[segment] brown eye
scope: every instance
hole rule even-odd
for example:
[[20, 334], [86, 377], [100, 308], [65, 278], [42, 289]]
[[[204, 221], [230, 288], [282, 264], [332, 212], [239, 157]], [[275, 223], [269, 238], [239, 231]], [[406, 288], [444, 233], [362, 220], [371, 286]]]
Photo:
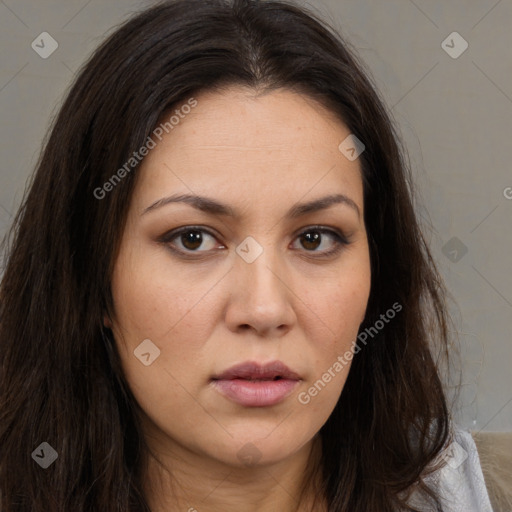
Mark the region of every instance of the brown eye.
[[[159, 241], [167, 246], [171, 250], [176, 253], [191, 257], [200, 257], [205, 256], [216, 248], [226, 249], [226, 247], [218, 244], [216, 236], [204, 228], [192, 226], [177, 229], [167, 233], [160, 237]], [[299, 234], [296, 239], [301, 243], [298, 249], [319, 257], [329, 256], [337, 254], [342, 248], [350, 243], [345, 236], [334, 230], [321, 227], [312, 227]], [[327, 244], [327, 248], [320, 249]]]
[[204, 229], [197, 227], [191, 226], [179, 229], [177, 229], [165, 234], [159, 238], [160, 242], [166, 245], [172, 250], [179, 253], [190, 254], [197, 253], [195, 254], [201, 255], [212, 250], [218, 244], [215, 235]]
[[203, 242], [203, 238], [200, 231], [196, 230], [190, 230], [181, 234], [180, 237], [181, 242], [184, 247], [189, 250], [194, 250], [201, 246]]
[[301, 235], [301, 240], [303, 247], [309, 250], [313, 250], [317, 248], [321, 242], [321, 235], [317, 232], [313, 232], [309, 231], [311, 232], [305, 232], [305, 233]]
[[[350, 243], [345, 236], [333, 230], [320, 227], [313, 227], [304, 231], [297, 237], [302, 248], [311, 253], [320, 257], [333, 255], [339, 252], [342, 248]], [[332, 247], [322, 250], [317, 250], [323, 245], [331, 246]], [[330, 244], [328, 243], [329, 239], [332, 240]]]

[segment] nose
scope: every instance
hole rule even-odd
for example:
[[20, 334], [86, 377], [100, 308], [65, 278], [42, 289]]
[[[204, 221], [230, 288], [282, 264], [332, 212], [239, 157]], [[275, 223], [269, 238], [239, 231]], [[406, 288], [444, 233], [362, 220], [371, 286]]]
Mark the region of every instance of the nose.
[[262, 253], [253, 261], [249, 263], [250, 259], [245, 259], [237, 254], [233, 268], [230, 273], [232, 281], [230, 285], [232, 290], [226, 312], [225, 320], [230, 330], [234, 332], [240, 332], [244, 330], [254, 330], [259, 336], [272, 337], [279, 337], [288, 332], [296, 320], [296, 316], [293, 307], [294, 295], [290, 274], [279, 257], [271, 247], [265, 246]]

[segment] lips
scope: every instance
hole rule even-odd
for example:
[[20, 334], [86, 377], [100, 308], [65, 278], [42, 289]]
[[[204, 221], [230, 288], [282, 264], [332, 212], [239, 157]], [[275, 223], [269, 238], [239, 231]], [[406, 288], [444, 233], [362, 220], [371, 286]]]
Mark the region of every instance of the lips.
[[279, 361], [276, 361], [261, 365], [255, 362], [248, 362], [233, 366], [212, 379], [217, 380], [231, 380], [235, 379], [252, 380], [274, 380], [279, 379], [300, 380], [300, 376], [296, 373], [292, 371], [283, 363]]
[[301, 378], [297, 373], [291, 370], [283, 363], [278, 360], [270, 363], [262, 365], [255, 362], [247, 362], [232, 367], [212, 378], [213, 387], [227, 398], [241, 405], [248, 407], [264, 407], [274, 405], [284, 400], [300, 382]]

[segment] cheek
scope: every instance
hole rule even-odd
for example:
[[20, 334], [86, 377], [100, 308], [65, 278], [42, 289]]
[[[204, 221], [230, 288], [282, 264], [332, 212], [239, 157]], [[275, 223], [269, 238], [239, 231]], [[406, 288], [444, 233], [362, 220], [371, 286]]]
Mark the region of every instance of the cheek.
[[305, 302], [315, 314], [317, 321], [310, 323], [311, 328], [325, 330], [328, 334], [322, 336], [318, 330], [316, 336], [311, 332], [311, 339], [318, 339], [322, 337], [325, 348], [331, 351], [345, 352], [346, 348], [357, 337], [360, 325], [364, 319], [370, 291], [370, 275], [369, 268], [365, 265], [361, 265], [351, 268], [349, 272], [339, 273], [323, 281], [322, 285], [307, 293]]
[[[125, 375], [139, 404], [147, 411], [166, 415], [165, 410], [161, 409], [160, 404], [172, 404], [176, 407], [190, 407], [189, 398], [180, 385], [192, 392], [200, 382], [190, 369], [208, 367], [202, 347], [209, 336], [209, 331], [214, 308], [214, 293], [210, 293], [218, 279], [200, 272], [185, 276], [161, 257], [143, 256], [133, 252], [127, 256], [125, 252], [117, 262], [112, 281], [112, 289], [115, 311], [114, 332]], [[150, 340], [159, 351], [150, 365], [146, 366], [133, 354], [144, 340]]]
[[311, 341], [309, 347], [313, 356], [312, 372], [297, 397], [298, 402], [304, 408], [305, 414], [304, 420], [312, 420], [315, 428], [319, 429], [331, 414], [341, 394], [351, 367], [354, 347], [361, 324], [364, 318], [370, 289], [370, 281], [365, 271], [358, 274], [352, 273], [343, 280], [333, 281], [328, 285], [309, 294], [309, 304], [315, 313], [316, 320], [312, 320], [308, 337]]
[[[203, 366], [200, 345], [206, 337], [200, 332], [207, 323], [204, 316], [207, 312], [200, 299], [205, 293], [202, 287], [192, 285], [177, 272], [169, 272], [168, 268], [153, 261], [139, 264], [133, 254], [127, 258], [119, 260], [112, 281], [112, 289], [115, 310], [114, 333], [121, 360], [124, 375], [136, 400], [150, 418], [168, 418], [162, 422], [169, 425], [177, 410], [186, 411], [195, 405], [183, 388], [195, 394], [196, 382], [190, 369]], [[146, 366], [134, 353], [144, 340], [150, 340], [149, 350], [151, 363]], [[193, 428], [186, 414], [179, 422], [186, 428]]]
[[[204, 320], [207, 314], [204, 297], [215, 284], [213, 277], [202, 277], [200, 272], [184, 276], [180, 270], [173, 266], [163, 257], [139, 257], [136, 253], [119, 260], [113, 277], [112, 290], [116, 315], [116, 323], [125, 338], [131, 343], [148, 338], [153, 340], [158, 344], [164, 340], [172, 340], [176, 332], [188, 333], [191, 329], [205, 324], [198, 321], [198, 317]], [[194, 336], [184, 334], [185, 338]]]
[[310, 347], [314, 362], [313, 371], [305, 386], [301, 390], [298, 400], [308, 411], [309, 416], [325, 422], [338, 401], [351, 367], [354, 348], [361, 323], [365, 315], [370, 289], [370, 278], [369, 263], [365, 264], [364, 253], [359, 263], [350, 267], [350, 271], [339, 273], [331, 280], [327, 280], [313, 293], [309, 293], [309, 303], [315, 314], [316, 320], [310, 323], [311, 330], [308, 337], [311, 341]]

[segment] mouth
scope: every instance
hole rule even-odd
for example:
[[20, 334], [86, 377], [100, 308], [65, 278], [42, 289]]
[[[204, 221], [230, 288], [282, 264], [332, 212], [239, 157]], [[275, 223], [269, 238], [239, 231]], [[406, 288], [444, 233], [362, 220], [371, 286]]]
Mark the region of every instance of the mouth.
[[285, 364], [280, 361], [275, 361], [265, 364], [260, 364], [256, 362], [247, 362], [231, 367], [220, 374], [213, 377], [213, 380], [231, 380], [235, 379], [259, 381], [270, 381], [286, 379], [293, 380], [301, 380], [300, 376], [295, 372], [289, 369]]
[[302, 379], [297, 373], [291, 370], [283, 363], [278, 360], [264, 365], [254, 362], [247, 362], [232, 367], [211, 379], [213, 387], [225, 397], [245, 407], [267, 407], [280, 403], [289, 395]]

